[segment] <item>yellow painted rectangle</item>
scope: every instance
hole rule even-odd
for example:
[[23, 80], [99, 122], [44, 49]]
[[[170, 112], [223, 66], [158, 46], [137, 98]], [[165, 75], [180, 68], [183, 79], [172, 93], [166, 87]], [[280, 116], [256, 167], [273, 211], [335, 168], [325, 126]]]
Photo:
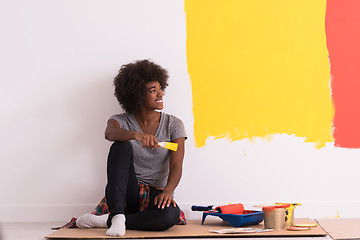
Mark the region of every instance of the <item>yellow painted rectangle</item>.
[[305, 137], [305, 141], [315, 142], [317, 146], [322, 146], [327, 142], [332, 141], [332, 120], [334, 112], [329, 89], [330, 74], [325, 34], [325, 22], [326, 0], [277, 0], [273, 1], [263, 0], [185, 0], [187, 35], [187, 52], [188, 68], [192, 85], [195, 140], [198, 147], [204, 146], [208, 136], [227, 137], [233, 140], [256, 137], [264, 137], [270, 134], [281, 133], [294, 134], [300, 137]]

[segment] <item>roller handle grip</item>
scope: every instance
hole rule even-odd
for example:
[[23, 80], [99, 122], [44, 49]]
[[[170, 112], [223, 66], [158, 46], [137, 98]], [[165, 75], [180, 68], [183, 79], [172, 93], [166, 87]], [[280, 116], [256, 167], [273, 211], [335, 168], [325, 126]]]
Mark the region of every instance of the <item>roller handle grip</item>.
[[193, 205], [191, 208], [192, 211], [208, 211], [214, 209], [213, 205], [209, 206], [199, 206]]

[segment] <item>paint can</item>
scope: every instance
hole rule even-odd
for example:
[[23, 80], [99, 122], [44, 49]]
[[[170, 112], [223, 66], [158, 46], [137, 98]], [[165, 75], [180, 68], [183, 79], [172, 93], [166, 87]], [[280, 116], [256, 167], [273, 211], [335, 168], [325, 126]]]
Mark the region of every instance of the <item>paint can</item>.
[[288, 204], [284, 204], [286, 205], [280, 205], [266, 206], [261, 209], [264, 213], [264, 224], [266, 229], [270, 229], [281, 230], [287, 227], [288, 222], [287, 219], [287, 209], [291, 206]]
[[290, 227], [294, 225], [294, 214], [295, 206], [299, 206], [302, 204], [298, 203], [280, 203], [278, 202], [274, 204], [279, 205], [288, 205], [290, 206], [286, 208], [287, 210], [287, 227]]
[[287, 225], [288, 227], [292, 227], [294, 224], [294, 212], [295, 206], [291, 204], [290, 205], [287, 209]]

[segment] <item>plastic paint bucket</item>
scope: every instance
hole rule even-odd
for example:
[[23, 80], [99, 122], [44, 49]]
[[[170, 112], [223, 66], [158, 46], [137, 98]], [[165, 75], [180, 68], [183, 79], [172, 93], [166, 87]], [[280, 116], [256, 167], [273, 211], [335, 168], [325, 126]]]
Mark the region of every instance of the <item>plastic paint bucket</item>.
[[294, 225], [294, 212], [295, 206], [299, 206], [302, 204], [298, 203], [276, 203], [276, 205], [288, 205], [290, 206], [286, 208], [287, 210], [287, 226], [290, 227]]
[[289, 205], [278, 205], [274, 206], [269, 206], [263, 207], [262, 211], [264, 212], [264, 224], [266, 229], [272, 229], [279, 230], [283, 229], [288, 226], [287, 225], [287, 208], [291, 206]]
[[289, 205], [291, 206], [287, 208], [287, 221], [288, 219], [287, 225], [290, 227], [294, 225], [294, 212], [295, 206], [291, 204]]

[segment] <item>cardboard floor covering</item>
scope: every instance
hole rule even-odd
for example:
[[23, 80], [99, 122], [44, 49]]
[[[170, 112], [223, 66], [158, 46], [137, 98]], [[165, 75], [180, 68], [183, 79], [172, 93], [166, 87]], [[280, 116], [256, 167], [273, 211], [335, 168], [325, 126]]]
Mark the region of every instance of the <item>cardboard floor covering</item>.
[[[111, 237], [104, 235], [107, 229], [103, 228], [83, 229], [71, 228], [73, 229], [61, 229], [45, 237], [51, 239], [61, 238], [64, 239], [111, 239], [116, 238], [128, 239], [149, 238], [147, 239], [156, 238], [213, 238], [211, 237], [217, 238], [228, 237], [232, 238], [237, 237], [269, 237], [282, 236], [297, 237], [305, 236], [307, 237], [326, 236], [327, 234], [319, 225], [310, 229], [312, 230], [302, 231], [276, 230], [268, 232], [256, 233], [221, 234], [209, 232], [209, 229], [216, 230], [232, 228], [232, 226], [221, 220], [208, 218], [202, 226], [200, 220], [188, 220], [186, 225], [177, 225], [166, 231], [143, 231], [127, 230], [125, 236], [119, 237]], [[316, 223], [316, 221], [308, 219], [295, 219], [295, 223]], [[262, 222], [261, 224], [253, 226], [249, 226], [247, 227], [265, 228]]]
[[332, 219], [317, 219], [317, 221], [323, 228], [332, 238], [337, 240], [344, 239], [360, 239], [360, 219], [342, 218], [336, 218]]

